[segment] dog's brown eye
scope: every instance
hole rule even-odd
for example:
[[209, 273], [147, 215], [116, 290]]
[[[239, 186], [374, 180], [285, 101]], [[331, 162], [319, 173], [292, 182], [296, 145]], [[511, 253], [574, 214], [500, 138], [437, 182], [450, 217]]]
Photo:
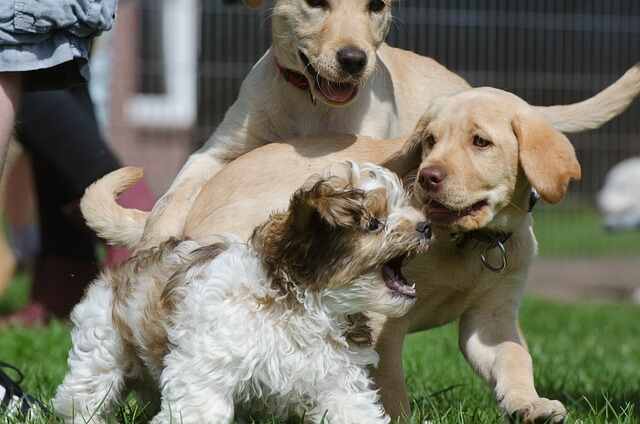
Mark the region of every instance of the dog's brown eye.
[[381, 226], [382, 224], [377, 218], [373, 218], [369, 221], [368, 226], [368, 230], [371, 231], [377, 231]]
[[306, 2], [310, 7], [315, 8], [324, 8], [328, 7], [328, 4], [326, 0], [306, 0]]
[[374, 13], [378, 13], [385, 9], [386, 5], [386, 3], [382, 0], [372, 0], [369, 4], [369, 10]]
[[430, 147], [430, 149], [434, 147], [436, 143], [436, 140], [434, 136], [433, 135], [429, 135], [425, 140], [424, 142], [429, 149]]
[[479, 136], [474, 136], [473, 141], [473, 145], [480, 148], [486, 148], [492, 145], [493, 144], [489, 141]]

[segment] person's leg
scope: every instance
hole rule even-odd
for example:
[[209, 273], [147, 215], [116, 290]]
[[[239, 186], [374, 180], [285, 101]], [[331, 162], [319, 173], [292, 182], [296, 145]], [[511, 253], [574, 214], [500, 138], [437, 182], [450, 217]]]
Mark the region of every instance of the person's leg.
[[73, 89], [25, 93], [18, 118], [17, 139], [32, 156], [35, 163], [35, 156], [47, 162], [60, 178], [65, 192], [66, 203], [81, 199], [86, 187], [104, 175], [120, 167], [120, 163], [104, 140], [98, 126], [86, 85]]
[[[20, 74], [12, 73], [0, 73], [0, 178], [3, 173], [9, 144], [14, 128], [16, 112], [19, 104], [21, 89], [21, 81]], [[0, 265], [0, 296], [6, 288], [14, 271], [15, 265], [15, 258], [3, 236], [0, 245], [0, 255], [2, 258]]]
[[0, 299], [8, 287], [16, 269], [16, 257], [8, 242], [3, 231], [0, 235]]
[[0, 177], [3, 172], [7, 149], [14, 129], [15, 119], [19, 105], [21, 90], [21, 78], [19, 73], [0, 73]]
[[35, 261], [32, 296], [33, 303], [42, 306], [55, 316], [64, 318], [81, 298], [85, 287], [97, 274], [98, 266], [95, 254], [96, 239], [93, 233], [86, 227], [79, 211], [78, 204], [86, 186], [103, 175], [121, 166], [102, 138], [97, 125], [90, 100], [83, 97], [86, 90], [83, 86], [78, 92], [69, 90], [27, 93], [24, 97], [19, 119], [18, 140], [31, 155], [36, 185], [41, 235], [41, 253]]
[[34, 303], [43, 305], [46, 311], [59, 318], [66, 318], [75, 304], [81, 300], [85, 288], [98, 274], [99, 269], [95, 253], [97, 238], [84, 224], [74, 201], [69, 202], [70, 194], [66, 182], [48, 162], [38, 156], [33, 156], [33, 164], [38, 202], [40, 233], [41, 231], [41, 252], [35, 259], [31, 298]]

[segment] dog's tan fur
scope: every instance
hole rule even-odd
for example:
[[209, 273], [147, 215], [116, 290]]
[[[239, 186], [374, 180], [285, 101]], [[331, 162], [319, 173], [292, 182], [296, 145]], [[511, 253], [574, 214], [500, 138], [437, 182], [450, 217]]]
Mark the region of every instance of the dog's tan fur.
[[[562, 404], [538, 396], [533, 385], [531, 360], [517, 326], [517, 312], [528, 267], [537, 249], [527, 208], [530, 186], [537, 188], [548, 202], [557, 202], [564, 196], [569, 180], [579, 178], [580, 170], [571, 145], [537, 110], [512, 94], [498, 90], [485, 88], [469, 90], [434, 101], [408, 140], [372, 140], [365, 137], [332, 137], [322, 141], [294, 139], [287, 143], [267, 145], [244, 155], [232, 163], [207, 183], [190, 213], [184, 236], [207, 242], [211, 234], [230, 232], [248, 238], [251, 228], [266, 218], [272, 210], [285, 208], [291, 193], [312, 173], [335, 161], [347, 158], [383, 163], [402, 174], [436, 164], [445, 167], [448, 174], [445, 185], [437, 200], [455, 209], [463, 209], [486, 197], [489, 205], [446, 226], [436, 227], [436, 238], [433, 249], [412, 267], [411, 276], [418, 284], [418, 303], [406, 317], [392, 320], [373, 320], [381, 363], [376, 375], [387, 411], [396, 417], [409, 408], [401, 364], [402, 343], [406, 333], [431, 328], [460, 319], [460, 348], [476, 371], [491, 385], [502, 408], [509, 414], [518, 413], [527, 419], [566, 414]], [[470, 242], [461, 246], [448, 238], [451, 232], [464, 232], [481, 228], [514, 233], [506, 244], [509, 265], [500, 275], [487, 270], [479, 260], [487, 245]], [[470, 143], [477, 134], [493, 143], [489, 150], [478, 149]], [[414, 198], [427, 205], [430, 200], [419, 184], [414, 184]], [[490, 260], [498, 260], [493, 251]]]
[[[191, 156], [165, 195], [156, 205], [150, 218], [141, 243], [132, 243], [139, 247], [150, 247], [182, 232], [187, 214], [204, 184], [228, 162], [259, 146], [303, 136], [323, 136], [329, 133], [356, 134], [382, 139], [406, 136], [412, 131], [423, 110], [433, 98], [467, 89], [469, 85], [461, 78], [432, 59], [388, 46], [384, 43], [392, 19], [391, 8], [393, 1], [387, 1], [384, 9], [375, 13], [370, 11], [370, 0], [326, 0], [326, 7], [311, 8], [305, 0], [275, 0], [272, 17], [272, 47], [254, 67], [243, 83], [238, 98], [227, 113], [223, 121], [201, 150]], [[557, 128], [567, 131], [578, 131], [599, 126], [624, 109], [640, 90], [640, 71], [635, 70], [610, 90], [585, 102], [570, 106], [557, 106], [541, 109]], [[312, 66], [325, 78], [331, 81], [357, 83], [361, 90], [354, 99], [338, 107], [327, 102], [314, 86], [315, 79], [299, 56], [299, 52], [305, 52]], [[345, 74], [336, 60], [336, 51], [352, 45], [367, 53], [367, 65], [358, 77]], [[284, 80], [277, 69], [276, 61], [283, 67], [305, 74], [311, 85], [311, 93], [298, 89]], [[257, 6], [262, 2], [257, 0], [247, 0], [248, 5]]]

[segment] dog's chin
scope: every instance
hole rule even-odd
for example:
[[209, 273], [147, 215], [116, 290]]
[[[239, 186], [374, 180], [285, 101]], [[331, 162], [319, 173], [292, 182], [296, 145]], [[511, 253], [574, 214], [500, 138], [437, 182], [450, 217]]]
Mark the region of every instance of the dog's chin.
[[483, 228], [489, 224], [495, 215], [492, 207], [486, 199], [481, 200], [464, 206], [451, 206], [443, 202], [428, 198], [424, 201], [425, 215], [434, 227], [444, 228], [448, 231], [461, 232], [465, 232], [477, 230]]
[[416, 300], [415, 287], [406, 282], [401, 286], [399, 281], [394, 281], [395, 277], [391, 277], [389, 269], [386, 273], [381, 269], [372, 269], [348, 284], [328, 290], [325, 294], [325, 299], [330, 309], [336, 312], [349, 314], [373, 312], [390, 317], [400, 317], [406, 314], [414, 304]]
[[312, 92], [315, 98], [320, 100], [327, 105], [333, 107], [345, 107], [351, 104], [357, 97], [360, 87], [364, 81], [364, 77], [357, 81], [338, 81], [318, 71], [311, 63], [307, 55], [300, 51], [299, 55], [304, 71], [305, 75], [309, 81]]
[[385, 287], [381, 287], [378, 293], [374, 294], [375, 302], [372, 302], [369, 306], [369, 311], [377, 313], [392, 318], [398, 318], [407, 314], [416, 302], [416, 298], [400, 295]]
[[455, 232], [468, 232], [478, 230], [486, 227], [492, 222], [494, 215], [489, 207], [487, 207], [481, 211], [472, 215], [461, 217], [448, 227]]
[[407, 255], [401, 255], [385, 263], [377, 274], [376, 279], [375, 289], [378, 293], [370, 298], [376, 300], [375, 304], [370, 305], [371, 311], [379, 313], [389, 317], [400, 317], [406, 314], [416, 301], [416, 286], [404, 276], [402, 268], [407, 258]]

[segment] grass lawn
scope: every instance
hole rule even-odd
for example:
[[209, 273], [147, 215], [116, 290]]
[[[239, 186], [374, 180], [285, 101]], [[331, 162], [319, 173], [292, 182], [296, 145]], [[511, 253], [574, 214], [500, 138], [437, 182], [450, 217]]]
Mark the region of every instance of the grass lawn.
[[[570, 423], [640, 423], [640, 308], [630, 305], [579, 305], [559, 304], [527, 298], [522, 311], [522, 323], [534, 359], [537, 387], [541, 396], [562, 400], [570, 412]], [[473, 373], [458, 351], [455, 326], [449, 326], [409, 337], [405, 351], [405, 369], [415, 411], [411, 423], [422, 423], [426, 418], [435, 423], [464, 423], [479, 424], [500, 422], [501, 418], [489, 390]], [[600, 218], [592, 208], [578, 208], [571, 210], [542, 207], [535, 211], [535, 228], [542, 256], [562, 257], [581, 256], [640, 256], [640, 233], [610, 234], [602, 230]], [[15, 364], [25, 372], [24, 389], [45, 399], [50, 399], [66, 370], [66, 356], [70, 344], [68, 327], [61, 323], [53, 323], [46, 327], [34, 330], [14, 329], [0, 329], [0, 360]], [[28, 282], [26, 276], [20, 276], [0, 302], [0, 314], [26, 303]], [[141, 417], [143, 408], [130, 399], [113, 422], [135, 423], [144, 421]], [[0, 415], [0, 422], [18, 423], [7, 418]], [[46, 423], [57, 421], [44, 419], [35, 422]], [[267, 420], [260, 423], [273, 423], [277, 421]]]
[[[527, 298], [522, 313], [522, 322], [534, 358], [537, 386], [540, 395], [562, 400], [570, 411], [571, 423], [640, 423], [640, 309], [631, 305], [572, 305], [558, 304]], [[479, 424], [500, 422], [500, 417], [490, 392], [465, 363], [457, 347], [455, 327], [450, 326], [409, 337], [404, 358], [408, 383], [414, 404], [415, 415], [410, 422], [420, 423], [427, 418], [436, 423], [468, 423]], [[0, 359], [19, 366], [26, 374], [23, 386], [29, 392], [50, 400], [66, 369], [66, 356], [70, 343], [68, 327], [61, 323], [53, 323], [44, 328], [32, 330], [16, 329], [0, 330]], [[112, 421], [129, 423], [142, 422], [140, 406], [130, 399], [119, 418]], [[9, 304], [24, 297], [25, 281], [14, 286], [8, 298], [13, 300], [0, 302], [0, 310], [8, 308]], [[20, 422], [0, 417], [0, 422]], [[43, 420], [38, 422], [57, 422], [53, 420]], [[261, 423], [272, 423], [277, 421], [267, 420]]]

